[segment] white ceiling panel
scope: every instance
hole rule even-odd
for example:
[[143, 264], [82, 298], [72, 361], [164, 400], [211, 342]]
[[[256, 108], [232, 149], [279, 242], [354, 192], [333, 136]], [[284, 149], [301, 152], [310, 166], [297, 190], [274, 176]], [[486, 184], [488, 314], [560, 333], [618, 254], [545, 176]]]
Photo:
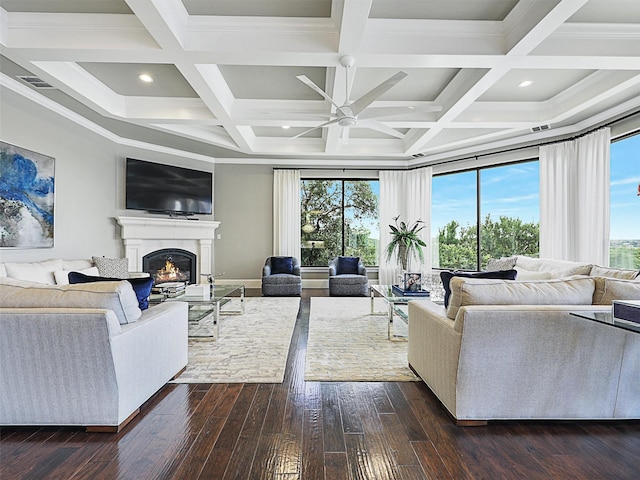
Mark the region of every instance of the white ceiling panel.
[[[375, 160], [390, 164], [429, 164], [431, 154], [455, 156], [460, 152], [520, 144], [537, 124], [551, 126], [537, 138], [574, 134], [612, 117], [640, 111], [640, 0], [187, 0], [164, 2], [153, 0], [0, 0], [3, 85], [27, 85], [16, 78], [17, 71], [39, 77], [56, 88], [36, 91], [106, 129], [123, 130], [123, 124], [154, 134], [171, 134], [180, 148], [209, 149], [218, 157], [314, 159]], [[145, 85], [137, 78], [140, 73], [152, 74], [154, 81]], [[527, 88], [517, 87], [524, 79], [533, 82]]]

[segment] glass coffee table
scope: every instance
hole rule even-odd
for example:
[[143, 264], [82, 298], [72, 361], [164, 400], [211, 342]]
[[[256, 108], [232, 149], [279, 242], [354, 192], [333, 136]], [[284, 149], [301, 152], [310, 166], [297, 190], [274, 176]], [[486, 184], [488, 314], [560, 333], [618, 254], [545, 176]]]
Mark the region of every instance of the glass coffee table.
[[188, 337], [216, 340], [218, 336], [218, 322], [221, 315], [242, 315], [245, 310], [245, 285], [213, 285], [211, 289], [210, 299], [206, 299], [200, 296], [190, 296], [184, 293], [175, 295], [165, 294], [151, 294], [149, 303], [159, 303], [167, 301], [182, 301], [188, 303]]
[[[388, 319], [388, 339], [391, 341], [407, 341], [407, 335], [401, 334], [397, 334], [394, 330], [394, 319], [399, 318], [408, 326], [408, 310], [407, 305], [410, 300], [427, 300], [430, 298], [428, 294], [414, 294], [402, 296], [393, 291], [393, 285], [370, 285], [371, 315], [386, 315]], [[384, 311], [375, 311], [375, 298], [383, 298], [386, 303], [388, 308]]]

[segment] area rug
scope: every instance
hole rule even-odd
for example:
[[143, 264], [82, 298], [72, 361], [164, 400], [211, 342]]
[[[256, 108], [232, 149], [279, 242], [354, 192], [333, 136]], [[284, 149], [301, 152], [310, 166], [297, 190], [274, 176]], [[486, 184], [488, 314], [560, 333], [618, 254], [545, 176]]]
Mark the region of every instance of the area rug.
[[[370, 299], [362, 298], [312, 297], [311, 302], [305, 372], [305, 381], [416, 381], [420, 379], [408, 368], [407, 342], [393, 342], [388, 340], [387, 316], [370, 315]], [[394, 324], [396, 334], [406, 333], [406, 323], [398, 319]], [[386, 306], [382, 299], [377, 299], [376, 310], [383, 310]]]
[[283, 379], [289, 347], [299, 308], [300, 298], [247, 297], [245, 301], [245, 313], [241, 315], [221, 315], [218, 326], [219, 331], [217, 340], [199, 339], [189, 339], [188, 353], [189, 357], [186, 371], [172, 382], [177, 383], [281, 383]]

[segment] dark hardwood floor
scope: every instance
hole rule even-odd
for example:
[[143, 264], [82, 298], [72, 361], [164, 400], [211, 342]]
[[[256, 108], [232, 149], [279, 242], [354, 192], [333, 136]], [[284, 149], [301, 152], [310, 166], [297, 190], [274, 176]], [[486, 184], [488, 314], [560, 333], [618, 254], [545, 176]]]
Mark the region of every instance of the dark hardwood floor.
[[302, 479], [633, 479], [640, 477], [640, 422], [495, 422], [483, 427], [455, 427], [435, 397], [422, 382], [392, 383], [336, 383], [303, 381], [310, 297], [327, 295], [325, 290], [304, 290], [283, 384], [169, 384], [144, 405], [140, 414], [120, 434], [90, 433], [71, 428], [1, 428], [0, 433], [0, 480], [27, 479]]

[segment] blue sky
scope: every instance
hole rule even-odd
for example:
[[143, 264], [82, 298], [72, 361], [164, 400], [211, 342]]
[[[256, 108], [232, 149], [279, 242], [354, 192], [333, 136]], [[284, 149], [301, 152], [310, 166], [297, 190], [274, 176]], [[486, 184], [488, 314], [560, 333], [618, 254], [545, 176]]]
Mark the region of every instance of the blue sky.
[[[489, 213], [494, 220], [502, 216], [517, 217], [526, 222], [539, 222], [539, 171], [537, 162], [527, 162], [511, 165], [489, 168], [482, 171], [480, 186], [482, 194], [481, 215], [482, 220]], [[432, 235], [436, 234], [438, 229], [454, 219], [464, 226], [476, 224], [476, 177], [475, 170], [458, 174], [434, 177], [432, 199]]]
[[[481, 174], [481, 187], [482, 195], [481, 216], [482, 220], [489, 212], [494, 220], [502, 215], [521, 218], [524, 222], [539, 222], [539, 175], [538, 162], [529, 162], [484, 169]], [[640, 197], [636, 194], [640, 182], [640, 135], [636, 135], [611, 144], [611, 239], [640, 239]], [[437, 176], [433, 178], [432, 216], [432, 235], [437, 234], [438, 229], [454, 219], [464, 226], [476, 223], [476, 180], [475, 171], [449, 175]]]
[[640, 182], [640, 134], [612, 143], [611, 151], [611, 195], [610, 199], [611, 211], [611, 239], [622, 239], [631, 240], [640, 239], [640, 196], [637, 195]]

